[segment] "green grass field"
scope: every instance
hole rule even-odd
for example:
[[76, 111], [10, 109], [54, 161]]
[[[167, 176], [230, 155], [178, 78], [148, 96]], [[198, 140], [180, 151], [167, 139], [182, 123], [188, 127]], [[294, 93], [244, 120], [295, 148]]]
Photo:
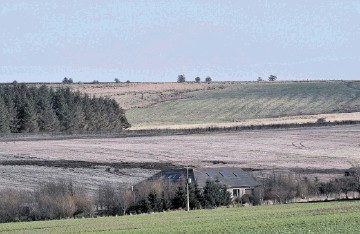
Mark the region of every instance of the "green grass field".
[[358, 233], [360, 222], [360, 201], [352, 201], [350, 202], [339, 202], [296, 204], [252, 207], [234, 208], [225, 208], [209, 210], [203, 210], [187, 212], [181, 211], [131, 216], [100, 218], [78, 219], [76, 220], [72, 219], [66, 220], [0, 224], [0, 233], [67, 233], [72, 232], [80, 233], [84, 232], [103, 233], [212, 233]]
[[329, 81], [325, 82], [294, 82], [234, 83], [233, 86], [215, 90], [204, 90], [187, 93], [188, 98], [160, 103], [150, 107], [130, 109], [126, 112], [129, 122], [134, 126], [178, 125], [183, 124], [212, 123], [232, 122], [247, 119], [275, 117], [316, 114], [352, 112], [360, 111], [360, 82]]

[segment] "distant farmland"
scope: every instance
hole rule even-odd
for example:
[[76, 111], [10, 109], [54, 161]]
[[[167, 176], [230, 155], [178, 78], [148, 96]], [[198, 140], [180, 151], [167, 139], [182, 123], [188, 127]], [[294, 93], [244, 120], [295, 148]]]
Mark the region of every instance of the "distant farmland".
[[[0, 179], [0, 187], [31, 188], [36, 187], [40, 181], [49, 181], [60, 178], [71, 179], [76, 183], [93, 190], [101, 183], [121, 183], [132, 185], [154, 174], [166, 165], [183, 166], [187, 165], [198, 166], [235, 166], [252, 169], [261, 172], [275, 169], [301, 171], [320, 178], [330, 176], [343, 175], [343, 170], [351, 167], [353, 163], [360, 164], [360, 158], [358, 153], [360, 149], [360, 125], [352, 125], [350, 126], [324, 127], [293, 129], [246, 131], [223, 133], [215, 133], [187, 135], [179, 135], [115, 138], [81, 139], [75, 139], [55, 140], [51, 139], [18, 141], [0, 141], [0, 169], [2, 173]], [[115, 168], [121, 169], [115, 173]]]
[[189, 92], [182, 99], [158, 103], [151, 106], [140, 108], [132, 108], [126, 112], [128, 119], [133, 126], [138, 127], [169, 125], [198, 124], [207, 123], [222, 123], [239, 122], [250, 119], [269, 118], [290, 116], [309, 115], [329, 113], [337, 113], [360, 112], [360, 82], [337, 82], [296, 82], [254, 83], [236, 83], [231, 86], [227, 86], [222, 89], [204, 90]]
[[[188, 83], [111, 83], [89, 84], [73, 84], [69, 85], [57, 84], [47, 84], [52, 87], [66, 86], [83, 93], [115, 99], [126, 111], [126, 115], [133, 128], [189, 128], [213, 125], [244, 125], [289, 122], [293, 123], [309, 121], [313, 122], [324, 117], [328, 120], [360, 120], [360, 81], [288, 81], [278, 82], [234, 82]], [[338, 113], [357, 113], [350, 115], [341, 115], [337, 117]], [[317, 116], [320, 114], [331, 114], [331, 116]]]

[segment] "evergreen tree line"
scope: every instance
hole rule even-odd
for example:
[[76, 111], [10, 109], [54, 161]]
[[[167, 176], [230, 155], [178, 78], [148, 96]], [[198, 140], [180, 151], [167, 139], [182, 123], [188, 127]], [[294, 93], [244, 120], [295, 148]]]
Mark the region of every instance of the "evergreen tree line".
[[[169, 210], [186, 209], [187, 203], [187, 198], [186, 183], [176, 184], [167, 184], [163, 180], [163, 183], [155, 182], [154, 183], [148, 182], [144, 185], [148, 188], [141, 186], [135, 190], [135, 195], [138, 191], [143, 196], [138, 196], [135, 205], [129, 207], [126, 212], [131, 213], [137, 213], [160, 212]], [[231, 194], [227, 190], [226, 186], [221, 184], [220, 181], [208, 180], [204, 188], [200, 189], [196, 182], [189, 185], [189, 209], [204, 209], [230, 205], [232, 202]]]
[[40, 87], [30, 86], [23, 84], [15, 84], [11, 85], [4, 85], [0, 86], [0, 133], [25, 133], [48, 132], [58, 132], [79, 133], [89, 131], [115, 131], [130, 127], [125, 116], [124, 112], [114, 100], [102, 97], [98, 98], [80, 94], [79, 92], [73, 92], [68, 88], [60, 88], [55, 90], [44, 85]]

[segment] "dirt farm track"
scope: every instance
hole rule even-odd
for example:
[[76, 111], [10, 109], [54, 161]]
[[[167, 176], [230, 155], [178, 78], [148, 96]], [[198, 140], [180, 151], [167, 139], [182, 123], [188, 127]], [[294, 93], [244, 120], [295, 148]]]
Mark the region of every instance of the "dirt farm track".
[[360, 125], [353, 125], [349, 126], [322, 127], [276, 130], [241, 131], [237, 132], [165, 136], [114, 138], [53, 140], [0, 141], [0, 188], [10, 186], [14, 188], [31, 189], [40, 182], [55, 179], [71, 179], [76, 183], [91, 189], [95, 189], [97, 185], [104, 183], [122, 183], [131, 185], [155, 173], [163, 167], [175, 165], [211, 166], [222, 165], [232, 165], [255, 170], [290, 169], [303, 170], [312, 170], [316, 173], [324, 173], [328, 170], [334, 170], [340, 172], [353, 164], [360, 163]]

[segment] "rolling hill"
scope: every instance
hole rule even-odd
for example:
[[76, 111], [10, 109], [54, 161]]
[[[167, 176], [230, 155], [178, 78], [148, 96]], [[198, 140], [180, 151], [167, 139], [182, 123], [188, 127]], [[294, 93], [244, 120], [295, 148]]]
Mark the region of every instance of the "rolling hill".
[[130, 108], [126, 113], [130, 123], [135, 127], [170, 125], [198, 124], [209, 123], [229, 123], [240, 122], [251, 119], [272, 118], [291, 116], [314, 115], [332, 113], [347, 113], [360, 111], [360, 82], [340, 81], [327, 81], [325, 82], [317, 81], [315, 82], [276, 82], [272, 83], [268, 82], [259, 83], [251, 82], [247, 83], [241, 82], [229, 84], [221, 88], [206, 90], [191, 91], [184, 94], [182, 98], [158, 103], [152, 105], [139, 108]]
[[150, 128], [182, 128], [205, 127], [213, 125], [220, 126], [271, 124], [276, 123], [294, 123], [312, 122], [320, 118], [325, 118], [329, 121], [354, 120], [360, 120], [360, 81], [279, 81], [275, 82], [243, 82], [179, 83], [111, 83], [89, 84], [47, 84], [53, 88], [67, 86], [74, 91], [78, 91], [92, 95], [106, 97], [114, 99], [126, 110], [126, 115], [133, 129]]

